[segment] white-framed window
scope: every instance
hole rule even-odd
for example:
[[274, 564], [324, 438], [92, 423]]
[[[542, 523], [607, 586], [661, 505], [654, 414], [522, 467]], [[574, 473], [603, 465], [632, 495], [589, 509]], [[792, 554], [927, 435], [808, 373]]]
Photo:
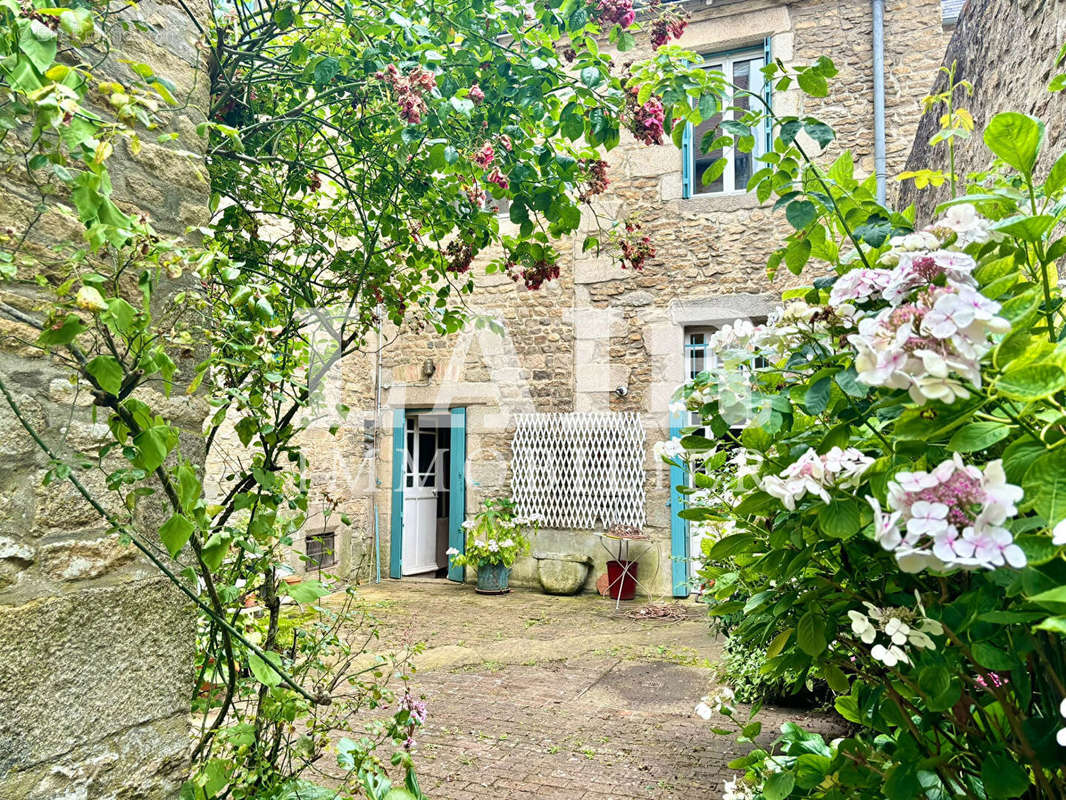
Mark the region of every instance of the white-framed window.
[[[768, 121], [764, 120], [753, 132], [755, 141], [753, 150], [744, 153], [734, 145], [704, 153], [701, 144], [708, 133], [716, 130], [723, 120], [735, 120], [759, 103], [751, 96], [739, 93], [726, 104], [739, 110], [725, 110], [697, 126], [687, 123], [682, 151], [683, 194], [686, 198], [701, 194], [733, 194], [746, 192], [748, 182], [755, 171], [755, 158], [765, 151]], [[739, 89], [758, 95], [764, 95], [764, 77], [761, 70], [766, 64], [768, 44], [748, 49], [705, 55], [703, 68], [722, 72], [726, 79]], [[703, 177], [706, 170], [724, 156], [726, 160], [724, 171], [714, 180], [704, 185]]]
[[[700, 373], [717, 369], [721, 365], [718, 356], [711, 347], [710, 341], [713, 334], [719, 330], [721, 326], [695, 326], [684, 328], [684, 360], [686, 381], [694, 380]], [[689, 412], [685, 424], [689, 426], [699, 426], [703, 423], [697, 412]], [[760, 357], [754, 357], [750, 363], [750, 369], [756, 369], [765, 366], [765, 361]], [[751, 320], [754, 324], [763, 324], [766, 318], [758, 317]], [[741, 365], [740, 370], [745, 370], [749, 367]], [[701, 435], [709, 435], [701, 429]], [[738, 429], [744, 426], [737, 425]]]

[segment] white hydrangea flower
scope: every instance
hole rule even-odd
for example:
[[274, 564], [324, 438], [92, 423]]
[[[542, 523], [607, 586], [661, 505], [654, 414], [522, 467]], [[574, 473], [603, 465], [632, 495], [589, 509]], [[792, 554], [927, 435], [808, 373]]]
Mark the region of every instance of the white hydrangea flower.
[[703, 697], [695, 709], [695, 714], [705, 720], [710, 720], [714, 714], [725, 712], [732, 713], [732, 706], [735, 701], [735, 693], [731, 688], [722, 686], [716, 689], [711, 695]]
[[876, 644], [871, 650], [872, 657], [889, 667], [893, 667], [901, 663], [909, 663], [909, 660], [905, 652], [898, 645], [890, 645], [887, 647], [881, 644]]
[[972, 243], [985, 243], [1003, 235], [991, 230], [989, 221], [978, 214], [973, 204], [965, 203], [948, 208], [943, 218], [933, 228], [945, 227], [957, 234], [957, 240], [950, 246], [961, 250]]
[[1052, 535], [1052, 544], [1059, 546], [1066, 545], [1066, 518], [1058, 523], [1053, 530]]
[[[1061, 746], [1066, 747], [1066, 725], [1063, 728], [1059, 729], [1056, 735], [1056, 741]], [[1059, 710], [1060, 712], [1060, 716], [1066, 719], [1066, 699], [1061, 701]]]
[[856, 610], [850, 610], [848, 614], [852, 622], [851, 626], [854, 633], [859, 636], [861, 641], [867, 644], [873, 643], [876, 637], [877, 629], [866, 615]]
[[675, 438], [657, 442], [653, 446], [653, 453], [656, 458], [663, 460], [674, 460], [684, 455], [685, 451], [681, 444], [679, 439]]
[[761, 792], [754, 786], [750, 785], [741, 777], [736, 777], [724, 782], [722, 800], [753, 800]]

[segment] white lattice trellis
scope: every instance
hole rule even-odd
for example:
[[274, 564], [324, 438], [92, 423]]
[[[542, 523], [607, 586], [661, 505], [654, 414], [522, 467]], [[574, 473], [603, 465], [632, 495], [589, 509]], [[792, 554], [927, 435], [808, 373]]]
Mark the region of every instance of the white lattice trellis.
[[513, 445], [512, 493], [519, 513], [540, 515], [546, 527], [570, 529], [593, 529], [618, 524], [642, 527], [645, 521], [644, 464], [645, 431], [636, 412], [619, 413], [547, 413], [518, 415]]

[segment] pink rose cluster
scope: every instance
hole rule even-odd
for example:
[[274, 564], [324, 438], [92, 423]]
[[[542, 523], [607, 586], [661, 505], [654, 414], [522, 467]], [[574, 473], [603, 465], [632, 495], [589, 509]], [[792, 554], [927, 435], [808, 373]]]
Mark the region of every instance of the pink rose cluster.
[[652, 45], [656, 49], [668, 43], [671, 38], [678, 39], [682, 36], [687, 26], [687, 19], [676, 15], [664, 15], [653, 21], [651, 32]]
[[874, 460], [855, 448], [832, 447], [827, 453], [820, 455], [811, 447], [802, 456], [779, 474], [764, 477], [760, 484], [763, 491], [779, 499], [788, 510], [795, 510], [797, 502], [808, 494], [817, 495], [824, 503], [829, 503], [831, 499], [827, 489], [835, 487], [844, 488], [856, 486]]
[[647, 145], [662, 145], [664, 133], [664, 119], [665, 109], [660, 99], [652, 96], [642, 105], [636, 104], [636, 95], [639, 90], [635, 87], [631, 91], [630, 116], [630, 129], [637, 139]]
[[399, 109], [399, 116], [409, 124], [416, 125], [420, 123], [427, 107], [424, 96], [436, 89], [436, 80], [433, 73], [420, 67], [413, 67], [405, 77], [394, 64], [389, 64], [385, 70], [376, 72], [375, 77], [390, 84], [396, 96]]
[[867, 497], [875, 515], [875, 535], [883, 548], [893, 552], [901, 568], [907, 572], [918, 572], [924, 569], [977, 568], [993, 569], [1005, 565], [1018, 568], [1026, 566], [1026, 556], [1004, 524], [1018, 513], [1016, 505], [1023, 497], [1022, 488], [1007, 483], [1000, 459], [990, 462], [983, 468], [965, 464], [957, 453], [953, 458], [943, 462], [931, 471], [899, 472], [888, 486], [889, 514], [883, 511], [875, 498]]
[[473, 155], [473, 161], [481, 168], [486, 169], [491, 165], [495, 157], [495, 152], [492, 144], [487, 142]]
[[597, 0], [594, 13], [603, 21], [609, 24], [618, 24], [624, 28], [628, 28], [635, 20], [636, 15], [633, 6], [632, 0]]

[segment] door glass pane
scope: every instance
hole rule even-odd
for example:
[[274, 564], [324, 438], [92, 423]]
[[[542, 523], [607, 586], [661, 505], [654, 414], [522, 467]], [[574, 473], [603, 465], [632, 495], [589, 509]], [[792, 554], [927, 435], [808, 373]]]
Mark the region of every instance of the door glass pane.
[[414, 488], [414, 460], [415, 440], [414, 421], [409, 418], [406, 423], [407, 427], [405, 458], [405, 466], [404, 470], [406, 487], [410, 488]]
[[436, 434], [435, 430], [431, 429], [427, 431], [419, 431], [418, 466], [418, 471], [420, 478], [420, 486], [429, 487], [435, 486]]

